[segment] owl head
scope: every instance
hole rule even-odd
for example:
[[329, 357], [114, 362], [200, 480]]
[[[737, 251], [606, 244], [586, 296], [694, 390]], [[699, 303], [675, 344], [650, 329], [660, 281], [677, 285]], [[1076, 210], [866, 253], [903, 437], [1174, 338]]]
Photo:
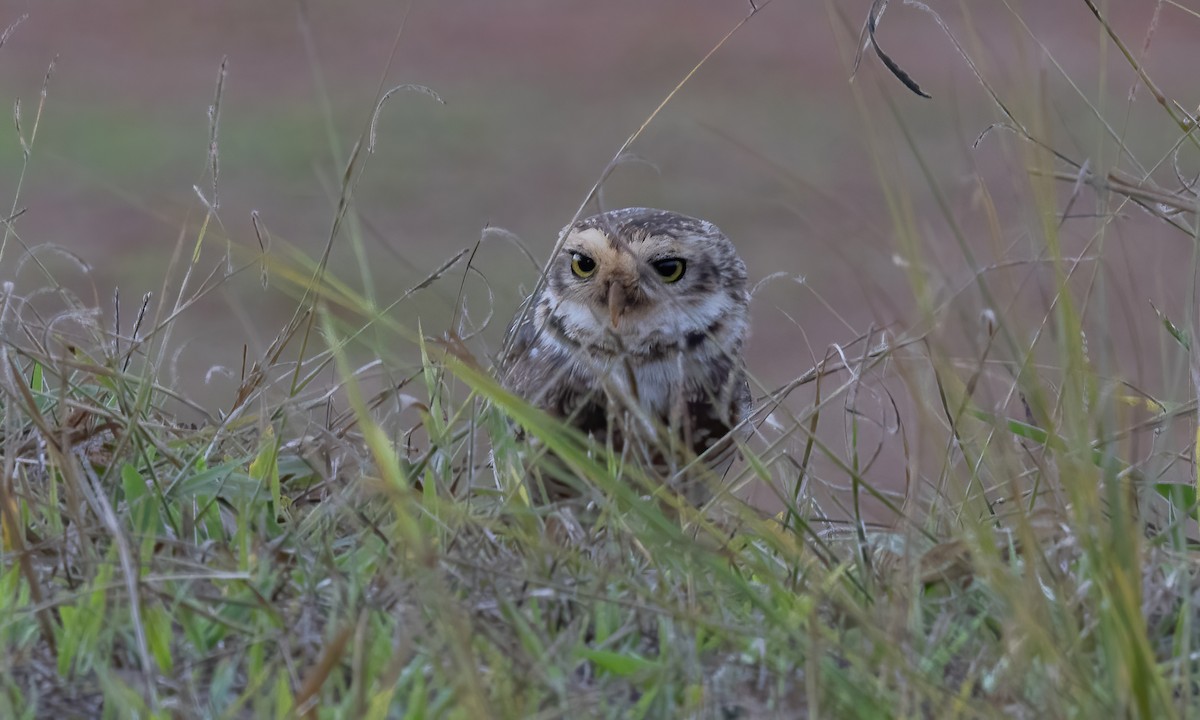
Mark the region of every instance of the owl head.
[[745, 326], [748, 301], [746, 268], [729, 239], [714, 224], [668, 211], [644, 208], [626, 208], [588, 217], [567, 228], [560, 253], [551, 263], [546, 289], [551, 317], [561, 330], [587, 348], [629, 350], [665, 342], [677, 344], [699, 343], [703, 337], [741, 335]]

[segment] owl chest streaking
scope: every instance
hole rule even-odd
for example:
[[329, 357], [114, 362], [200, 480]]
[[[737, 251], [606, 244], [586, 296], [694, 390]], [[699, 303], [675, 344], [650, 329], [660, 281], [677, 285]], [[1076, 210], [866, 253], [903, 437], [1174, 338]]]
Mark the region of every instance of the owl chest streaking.
[[[747, 415], [751, 396], [742, 360], [749, 301], [745, 266], [729, 239], [709, 222], [662, 210], [629, 207], [586, 218], [567, 229], [560, 254], [551, 261], [543, 290], [523, 307], [511, 327], [508, 348], [499, 361], [503, 386], [551, 415], [560, 418], [674, 486], [694, 502], [703, 502], [732, 460], [735, 447], [731, 432]], [[542, 494], [556, 500], [574, 494], [562, 484], [543, 480]], [[706, 451], [703, 463], [693, 464], [685, 474], [678, 471]]]

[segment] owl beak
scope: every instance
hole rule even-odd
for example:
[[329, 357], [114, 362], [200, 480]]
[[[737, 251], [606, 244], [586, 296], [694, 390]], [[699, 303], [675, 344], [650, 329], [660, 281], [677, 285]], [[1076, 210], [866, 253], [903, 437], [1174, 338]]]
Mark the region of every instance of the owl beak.
[[610, 313], [611, 322], [614, 329], [618, 327], [620, 318], [627, 304], [627, 296], [625, 291], [619, 284], [614, 282], [608, 286], [607, 300]]

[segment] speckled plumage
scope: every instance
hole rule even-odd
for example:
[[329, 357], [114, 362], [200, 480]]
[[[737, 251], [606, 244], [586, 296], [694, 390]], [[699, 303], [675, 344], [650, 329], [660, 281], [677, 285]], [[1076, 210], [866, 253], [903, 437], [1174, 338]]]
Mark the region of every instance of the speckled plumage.
[[[510, 327], [507, 348], [498, 365], [503, 386], [552, 415], [566, 420], [601, 444], [608, 443], [699, 503], [709, 498], [713, 482], [726, 472], [735, 448], [729, 431], [745, 418], [750, 406], [750, 393], [741, 355], [747, 331], [749, 298], [746, 270], [732, 243], [711, 223], [672, 212], [642, 207], [611, 211], [579, 221], [565, 231], [561, 252], [550, 263], [543, 291], [528, 300]], [[719, 443], [703, 464], [681, 475], [678, 468]], [[550, 500], [572, 495], [566, 487], [543, 480]], [[667, 273], [678, 269], [672, 261], [683, 261], [681, 277], [672, 281]], [[591, 268], [586, 278], [578, 271]]]

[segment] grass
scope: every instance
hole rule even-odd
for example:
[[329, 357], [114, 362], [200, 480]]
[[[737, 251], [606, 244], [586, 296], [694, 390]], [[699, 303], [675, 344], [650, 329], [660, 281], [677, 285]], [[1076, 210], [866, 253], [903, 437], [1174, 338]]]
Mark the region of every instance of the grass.
[[[867, 144], [890, 212], [897, 264], [906, 270], [916, 313], [908, 326], [867, 330], [779, 389], [758, 388], [757, 428], [730, 485], [768, 484], [783, 511], [767, 518], [730, 494], [702, 511], [640, 493], [612, 458], [496, 386], [476, 335], [485, 323], [462, 304], [447, 328], [396, 319], [424, 291], [460, 297], [488, 284], [471, 251], [459, 254], [401, 296], [384, 302], [327, 271], [332, 253], [370, 257], [351, 205], [368, 154], [361, 144], [349, 152], [325, 253], [314, 260], [275, 241], [204, 268], [197, 251], [226, 243], [216, 195], [219, 113], [213, 112], [211, 174], [201, 187], [199, 232], [180, 232], [176, 259], [159, 295], [177, 300], [157, 310], [118, 296], [108, 322], [45, 272], [45, 289], [21, 295], [11, 283], [0, 289], [0, 644], [0, 715], [7, 717], [878, 717], [1188, 717], [1197, 714], [1196, 537], [1194, 286], [1172, 307], [1154, 308], [1162, 391], [1134, 388], [1107, 339], [1114, 300], [1096, 262], [1120, 215], [1140, 206], [1168, 233], [1196, 245], [1194, 191], [1172, 192], [1170, 172], [1141, 173], [1134, 184], [1099, 169], [1153, 167], [1129, 153], [1120, 132], [1103, 139], [1089, 165], [1050, 142], [1049, 104], [1035, 82], [1017, 97], [976, 75], [997, 103], [997, 129], [982, 141], [1001, 144], [1020, 170], [991, 183], [1018, 188], [1022, 212], [1002, 220], [983, 174], [974, 208], [952, 207], [888, 85], [856, 86]], [[240, 386], [227, 407], [192, 407], [172, 388], [173, 324], [238, 273], [259, 273], [294, 292], [296, 313], [258, 353], [230, 358]], [[520, 477], [489, 467], [512, 467], [514, 421], [558, 454], [599, 501], [586, 521], [529, 502]], [[934, 197], [969, 277], [945, 276], [913, 208], [916, 193]], [[1068, 214], [1084, 204], [1093, 206], [1082, 251], [1066, 248]], [[962, 217], [980, 217], [1001, 257], [982, 261]], [[867, 478], [880, 462], [908, 483], [900, 499]], [[9, 220], [0, 259], [10, 263], [31, 244]], [[879, 459], [868, 437], [881, 430], [901, 440], [904, 453]], [[21, 130], [24, 161], [36, 158], [36, 125], [27, 112]], [[864, 412], [871, 398], [892, 409], [881, 421]], [[853, 35], [835, 11], [832, 24], [852, 50]], [[206, 419], [195, 426], [174, 420], [183, 408]], [[870, 504], [890, 508], [886, 524], [867, 516]], [[787, 402], [799, 389], [812, 390], [812, 403]], [[845, 440], [839, 448], [821, 428], [833, 424]], [[1081, 97], [1099, 118], [1107, 106]], [[1136, 54], [1127, 61], [1151, 84]], [[843, 489], [822, 501], [821, 484]], [[964, 57], [983, 53], [964, 41]]]

